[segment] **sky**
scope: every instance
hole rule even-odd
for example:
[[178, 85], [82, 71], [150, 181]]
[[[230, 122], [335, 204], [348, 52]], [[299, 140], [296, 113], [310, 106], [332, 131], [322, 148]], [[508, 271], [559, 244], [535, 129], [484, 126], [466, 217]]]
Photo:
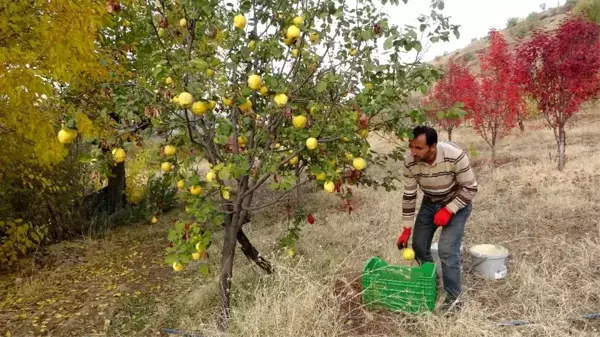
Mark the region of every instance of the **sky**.
[[[449, 42], [440, 42], [432, 45], [423, 56], [423, 61], [430, 61], [436, 56], [462, 48], [468, 45], [472, 39], [484, 37], [491, 28], [501, 29], [505, 28], [507, 19], [513, 17], [524, 18], [532, 12], [541, 12], [540, 5], [545, 3], [547, 9], [566, 4], [566, 0], [446, 0], [443, 15], [450, 17], [450, 23], [459, 25], [460, 39], [456, 39], [452, 33]], [[430, 14], [430, 0], [408, 0], [407, 5], [401, 2], [398, 6], [386, 5], [384, 11], [388, 14], [391, 24], [395, 24], [401, 27], [407, 24], [418, 26], [417, 17], [421, 14]]]

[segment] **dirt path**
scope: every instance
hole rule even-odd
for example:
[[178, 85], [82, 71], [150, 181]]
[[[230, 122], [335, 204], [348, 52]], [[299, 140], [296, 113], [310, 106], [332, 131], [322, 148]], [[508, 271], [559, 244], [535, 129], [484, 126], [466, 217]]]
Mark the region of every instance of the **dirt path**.
[[163, 263], [167, 232], [171, 225], [169, 219], [163, 219], [161, 223], [156, 225], [142, 224], [116, 231], [101, 240], [70, 241], [50, 246], [43, 256], [44, 266], [37, 266], [30, 263], [18, 272], [0, 276], [0, 323], [0, 335], [24, 336], [43, 335], [61, 336], [104, 335], [111, 324], [110, 319], [116, 309], [122, 307], [124, 302], [139, 300], [146, 301], [148, 297], [160, 296], [166, 289], [175, 285], [173, 270]]

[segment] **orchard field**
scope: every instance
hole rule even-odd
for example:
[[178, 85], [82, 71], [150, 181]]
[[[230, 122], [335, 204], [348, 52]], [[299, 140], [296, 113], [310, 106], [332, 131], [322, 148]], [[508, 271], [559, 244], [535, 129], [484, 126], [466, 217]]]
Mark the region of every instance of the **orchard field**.
[[[392, 263], [405, 264], [394, 245], [398, 232], [398, 206], [401, 202], [401, 191], [383, 193], [364, 187], [355, 189], [354, 211], [349, 215], [339, 199], [323, 191], [308, 188], [302, 203], [315, 217], [315, 223], [304, 225], [295, 258], [267, 253], [268, 258], [274, 265], [274, 274], [268, 277], [241, 254], [236, 254], [232, 301], [232, 336], [398, 336], [429, 336], [444, 331], [446, 336], [595, 336], [600, 326], [596, 320], [581, 319], [579, 315], [597, 312], [599, 304], [600, 270], [597, 264], [600, 255], [599, 192], [596, 187], [600, 181], [600, 154], [598, 150], [600, 115], [597, 105], [588, 107], [573, 123], [569, 152], [569, 165], [562, 173], [555, 169], [552, 131], [541, 129], [542, 121], [528, 121], [526, 133], [513, 132], [498, 150], [501, 165], [494, 169], [485, 163], [490, 154], [483, 140], [468, 127], [456, 131], [456, 142], [466, 148], [473, 147], [472, 158], [481, 189], [464, 239], [465, 247], [481, 243], [500, 243], [511, 251], [508, 279], [500, 281], [483, 281], [470, 274], [468, 256], [464, 256], [466, 304], [462, 312], [450, 318], [434, 314], [419, 319], [406, 315], [362, 311], [360, 304], [360, 271], [369, 256], [379, 255]], [[14, 336], [37, 335], [43, 325], [54, 336], [156, 336], [164, 328], [198, 332], [204, 336], [219, 336], [213, 314], [218, 307], [217, 274], [205, 279], [194, 267], [177, 274], [163, 262], [166, 236], [178, 214], [166, 214], [155, 224], [144, 223], [116, 230], [103, 239], [86, 239], [64, 242], [47, 248], [46, 267], [38, 269], [33, 264], [19, 272], [2, 277], [2, 327]], [[271, 252], [273, 243], [288, 226], [284, 206], [257, 214], [246, 227], [248, 236], [260, 238], [256, 243], [260, 251]], [[532, 321], [532, 325], [517, 327], [498, 327], [496, 323], [510, 320]], [[389, 140], [374, 136], [369, 139], [378, 150], [389, 149]], [[216, 271], [219, 265], [219, 251], [210, 248], [209, 263]]]
[[[381, 336], [591, 336], [600, 334], [600, 266], [600, 191], [600, 13], [600, 0], [570, 1], [560, 8], [561, 22], [509, 40], [507, 31], [489, 30], [475, 68], [459, 56], [437, 66], [421, 60], [429, 45], [460, 37], [460, 27], [444, 14], [444, 0], [431, 0], [428, 10], [410, 22], [396, 22], [384, 12], [384, 6], [404, 6], [408, 1], [309, 1], [251, 0], [224, 2], [216, 0], [17, 1], [0, 6], [0, 271], [0, 335], [5, 336]], [[507, 279], [491, 281], [474, 277], [467, 252], [463, 257], [464, 310], [447, 317], [436, 311], [422, 316], [367, 310], [361, 304], [361, 270], [368, 258], [378, 255], [391, 264], [417, 265], [404, 259], [395, 245], [401, 224], [403, 159], [414, 125], [435, 125], [442, 141], [450, 139], [466, 150], [480, 186], [464, 238], [465, 252], [475, 243], [501, 244], [510, 250]]]

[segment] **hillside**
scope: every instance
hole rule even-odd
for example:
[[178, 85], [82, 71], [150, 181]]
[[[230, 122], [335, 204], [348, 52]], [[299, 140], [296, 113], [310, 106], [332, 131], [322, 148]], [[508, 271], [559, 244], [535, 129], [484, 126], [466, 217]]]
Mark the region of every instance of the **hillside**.
[[[532, 12], [525, 18], [507, 18], [507, 27], [501, 31], [504, 36], [511, 47], [516, 45], [521, 41], [530, 37], [533, 31], [538, 30], [550, 30], [556, 28], [567, 15], [571, 11], [576, 7], [575, 2], [569, 1], [564, 6], [550, 8], [541, 12]], [[480, 65], [478, 55], [489, 47], [488, 36], [484, 36], [478, 39], [473, 39], [470, 44], [463, 48], [444, 55], [437, 56], [431, 63], [438, 67], [444, 68], [447, 63], [452, 59], [461, 59], [468, 64], [473, 72], [478, 73], [480, 70]]]

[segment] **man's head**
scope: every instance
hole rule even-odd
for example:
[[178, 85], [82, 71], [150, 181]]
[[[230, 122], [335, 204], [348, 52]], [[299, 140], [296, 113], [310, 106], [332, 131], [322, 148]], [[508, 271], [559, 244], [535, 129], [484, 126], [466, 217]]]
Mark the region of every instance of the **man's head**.
[[418, 161], [425, 161], [430, 163], [434, 161], [437, 153], [437, 146], [438, 138], [436, 130], [430, 127], [426, 126], [418, 126], [413, 129], [414, 138], [409, 141], [409, 146], [412, 156]]

